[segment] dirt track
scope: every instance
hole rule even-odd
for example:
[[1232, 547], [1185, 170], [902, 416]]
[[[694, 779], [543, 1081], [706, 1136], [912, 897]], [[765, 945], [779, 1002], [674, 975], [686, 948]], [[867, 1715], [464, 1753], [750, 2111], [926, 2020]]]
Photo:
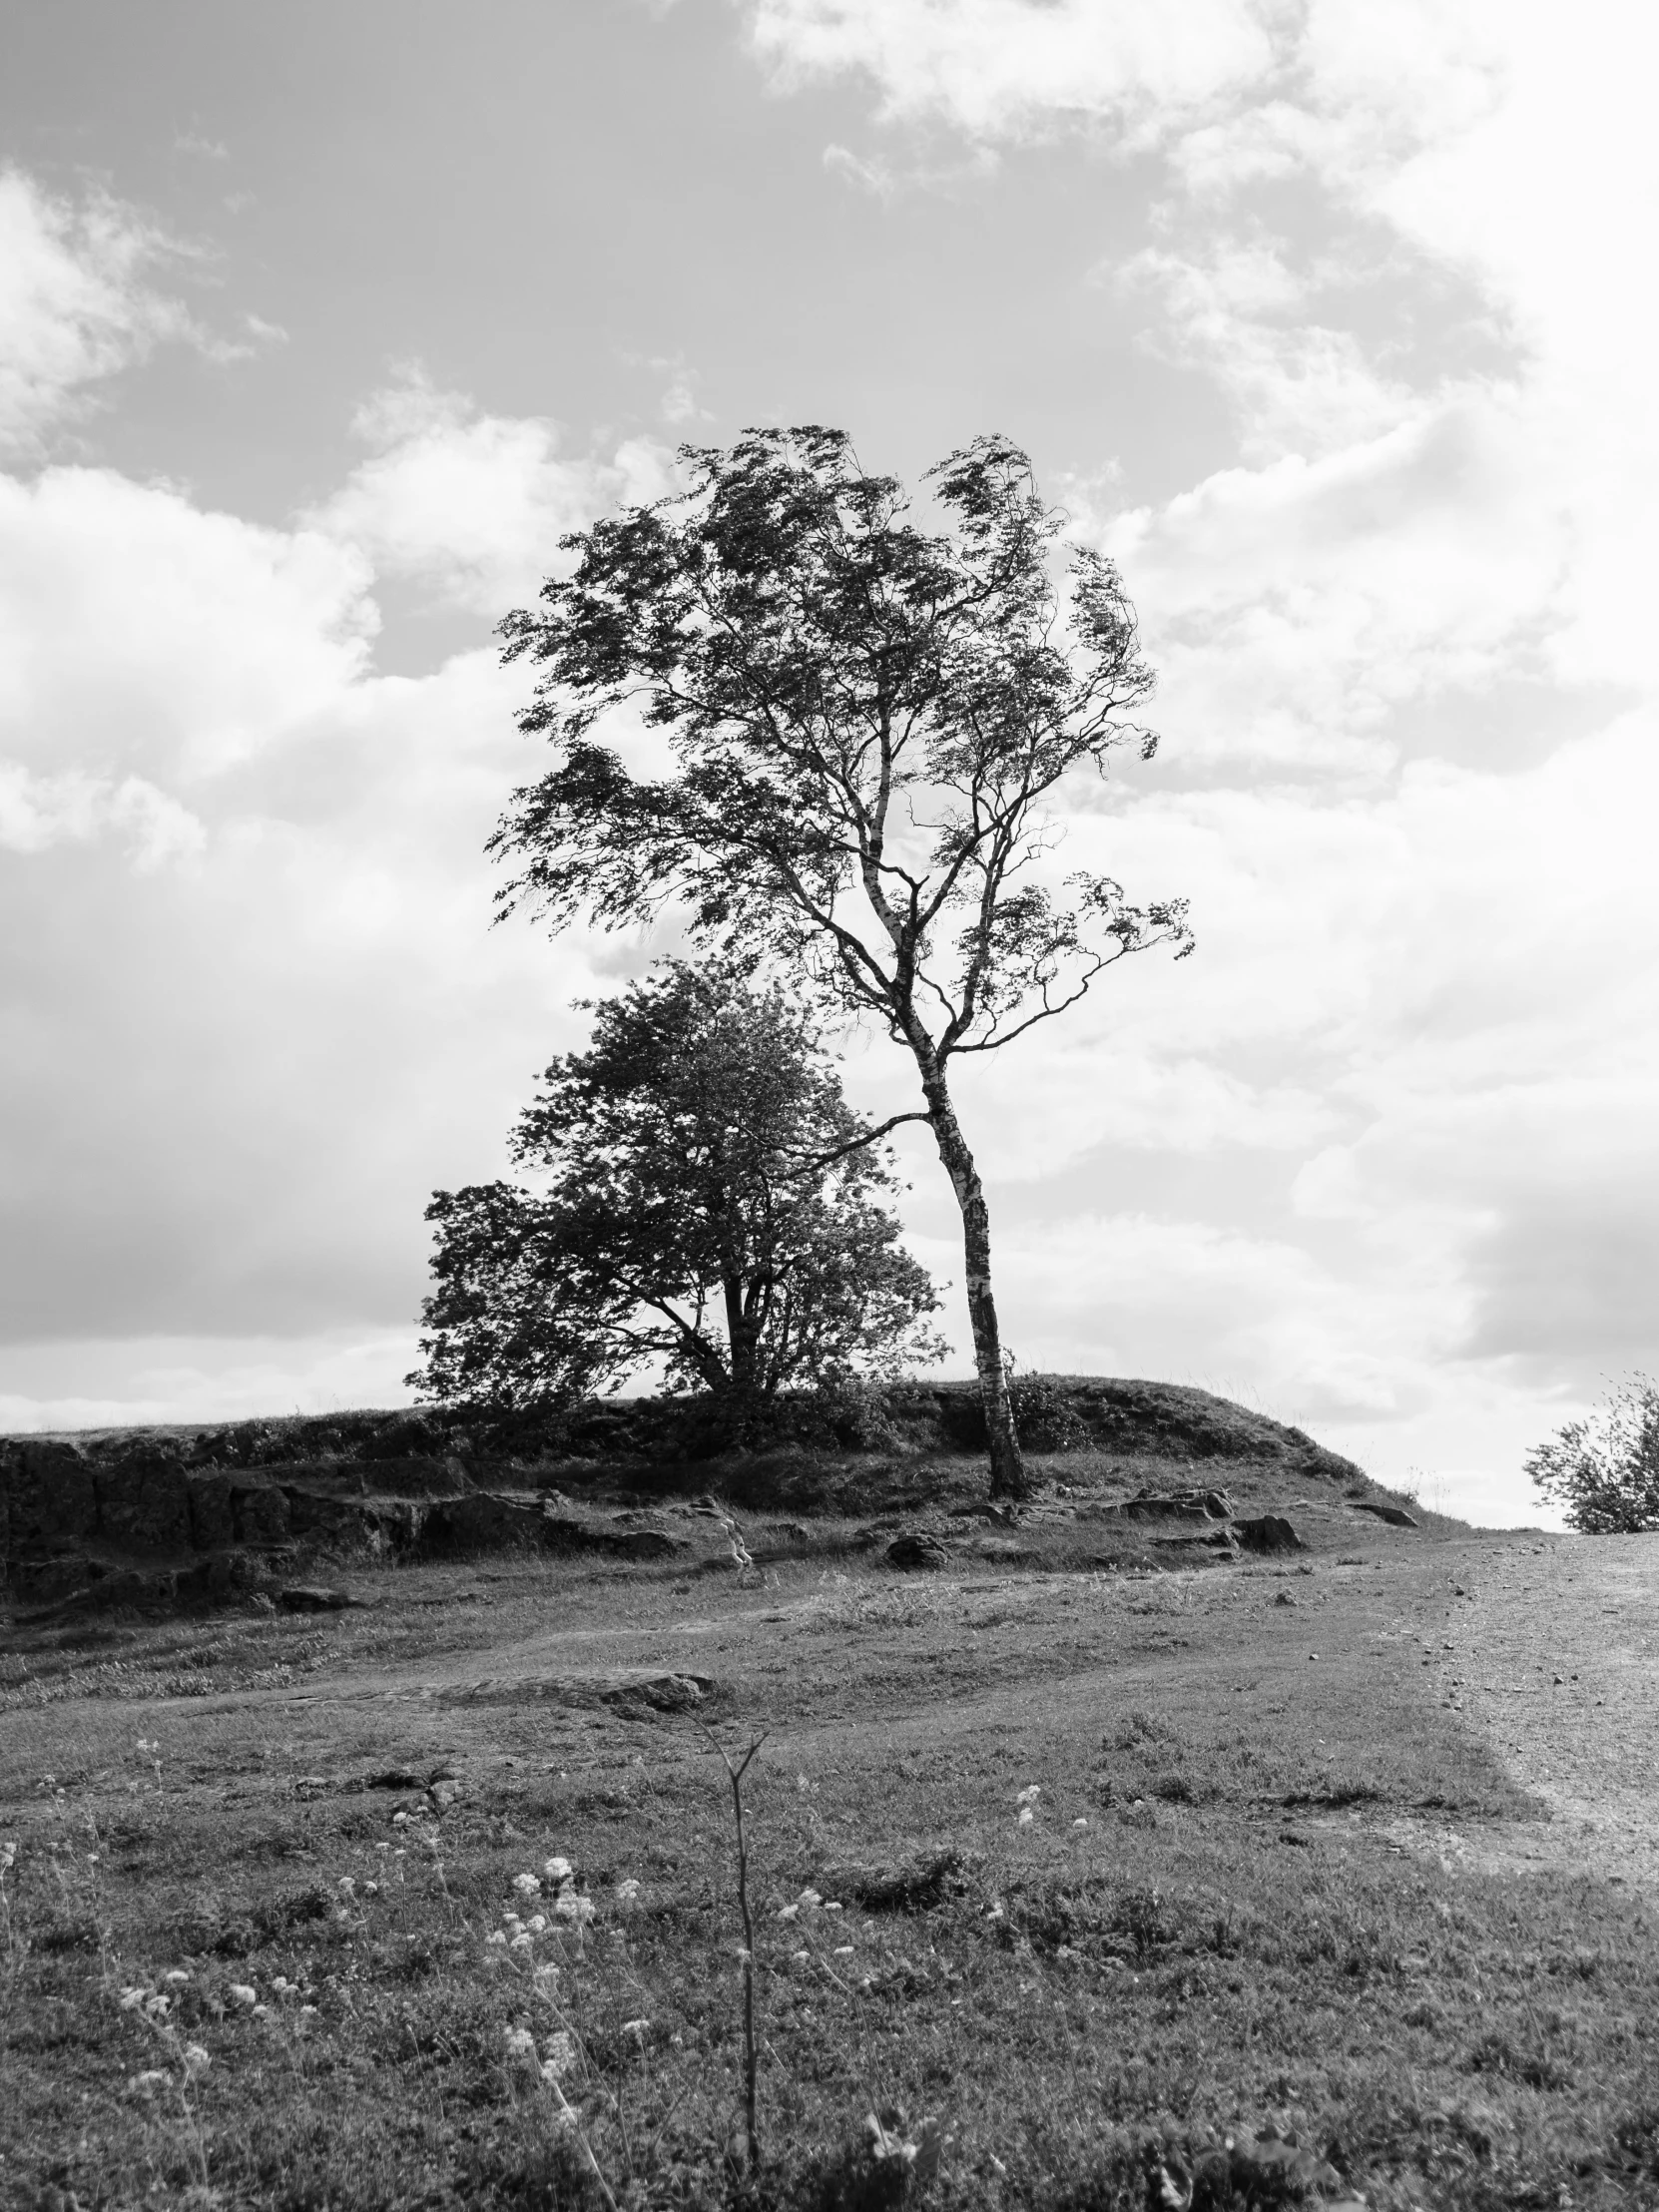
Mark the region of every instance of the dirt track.
[[1659, 1536], [1603, 1539], [1521, 1538], [1454, 1551], [1455, 1578], [1448, 1586], [1443, 1646], [1433, 1661], [1445, 1702], [1478, 1728], [1514, 1782], [1550, 1809], [1552, 1820], [1482, 1837], [1479, 1846], [1452, 1834], [1440, 1839], [1451, 1857], [1468, 1864], [1549, 1865], [1644, 1883], [1659, 1881]]

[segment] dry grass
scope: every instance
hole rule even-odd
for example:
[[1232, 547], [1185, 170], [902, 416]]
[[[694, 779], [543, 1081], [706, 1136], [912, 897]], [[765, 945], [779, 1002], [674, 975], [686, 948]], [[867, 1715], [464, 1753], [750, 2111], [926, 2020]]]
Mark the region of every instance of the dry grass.
[[[872, 2105], [911, 2140], [936, 2116], [944, 2144], [924, 2200], [942, 2207], [1145, 2205], [1152, 2147], [1175, 2178], [1230, 2130], [1286, 2127], [1375, 2207], [1624, 2206], [1659, 2203], [1659, 2121], [1648, 2053], [1659, 1953], [1643, 1897], [1556, 1866], [1523, 1876], [1456, 1872], [1421, 1836], [1524, 1832], [1537, 1815], [1420, 1663], [1479, 1539], [1444, 1544], [1343, 1520], [1332, 1506], [1328, 1544], [1302, 1563], [1166, 1575], [1010, 1569], [972, 1548], [944, 1575], [900, 1578], [828, 1523], [797, 1549], [752, 1525], [758, 1575], [586, 1567], [542, 1558], [351, 1573], [370, 1609], [312, 1621], [266, 1615], [13, 1633], [0, 1682], [0, 1848], [14, 1844], [0, 1958], [0, 2191], [23, 2205], [49, 2184], [92, 2206], [451, 2207], [744, 2202], [738, 1940], [728, 1779], [697, 1729], [773, 1731], [745, 1784], [759, 1925], [763, 2174], [751, 2201], [802, 2208], [900, 2202], [904, 2165], [863, 2148]], [[655, 1672], [712, 1685], [693, 1711], [660, 1711], [637, 1687]], [[559, 1915], [552, 1854], [571, 1859], [592, 1920]], [[451, 1804], [387, 1777], [456, 1777]]]

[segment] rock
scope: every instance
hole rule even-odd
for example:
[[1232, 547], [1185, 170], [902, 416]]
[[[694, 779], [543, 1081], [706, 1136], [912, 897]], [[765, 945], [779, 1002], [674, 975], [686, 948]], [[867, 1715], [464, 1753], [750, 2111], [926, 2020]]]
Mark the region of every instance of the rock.
[[940, 1540], [925, 1531], [913, 1531], [898, 1535], [886, 1548], [885, 1557], [890, 1564], [903, 1570], [932, 1570], [948, 1566], [951, 1554]]
[[284, 1611], [317, 1613], [361, 1608], [364, 1602], [341, 1590], [319, 1585], [296, 1584], [282, 1587], [276, 1594], [276, 1603]]
[[663, 1674], [636, 1679], [613, 1686], [600, 1692], [600, 1702], [624, 1712], [631, 1706], [643, 1705], [659, 1713], [677, 1713], [691, 1710], [702, 1704], [712, 1685], [707, 1678], [680, 1674]]
[[434, 1809], [440, 1813], [448, 1810], [463, 1794], [462, 1784], [455, 1778], [442, 1778], [432, 1781], [428, 1786], [427, 1794]]
[[1240, 1545], [1254, 1553], [1271, 1554], [1306, 1548], [1290, 1520], [1282, 1515], [1266, 1513], [1233, 1522], [1233, 1533]]
[[560, 1551], [596, 1552], [623, 1558], [643, 1560], [667, 1557], [686, 1548], [685, 1542], [660, 1529], [646, 1527], [616, 1528], [543, 1507], [539, 1514], [539, 1538], [548, 1548]]
[[48, 1556], [81, 1543], [93, 1536], [97, 1526], [97, 1501], [91, 1468], [79, 1446], [57, 1440], [0, 1445], [0, 1471], [5, 1493], [9, 1557]]
[[544, 1539], [540, 1504], [476, 1490], [432, 1503], [425, 1509], [421, 1548], [444, 1552], [465, 1552], [538, 1543]]
[[394, 1768], [374, 1773], [365, 1777], [363, 1787], [372, 1790], [417, 1790], [424, 1786], [421, 1777], [406, 1769]]
[[230, 1545], [237, 1539], [230, 1476], [218, 1470], [187, 1474], [191, 1541], [198, 1550], [216, 1550]]
[[1369, 1513], [1388, 1524], [1414, 1530], [1420, 1526], [1417, 1520], [1403, 1508], [1391, 1504], [1367, 1500], [1349, 1499], [1349, 1503], [1356, 1509]]
[[1214, 1490], [1186, 1490], [1178, 1492], [1153, 1494], [1145, 1492], [1120, 1504], [1115, 1510], [1123, 1517], [1138, 1521], [1162, 1519], [1196, 1522], [1229, 1519], [1232, 1512], [1231, 1502], [1226, 1493]]
[[236, 1539], [240, 1543], [265, 1544], [285, 1542], [290, 1533], [287, 1497], [276, 1485], [263, 1483], [246, 1487], [233, 1485], [231, 1495], [233, 1521]]
[[93, 1481], [98, 1500], [98, 1532], [105, 1543], [121, 1551], [178, 1553], [192, 1548], [191, 1486], [179, 1459], [160, 1455], [146, 1458], [130, 1458], [110, 1466], [94, 1466]]

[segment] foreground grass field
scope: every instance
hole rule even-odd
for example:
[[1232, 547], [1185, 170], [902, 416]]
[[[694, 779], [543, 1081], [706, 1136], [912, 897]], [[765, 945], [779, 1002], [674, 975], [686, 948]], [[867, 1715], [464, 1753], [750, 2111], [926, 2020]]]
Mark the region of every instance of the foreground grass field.
[[[663, 2205], [1221, 2206], [1364, 2198], [1375, 2208], [1659, 2205], [1659, 2090], [1652, 2061], [1659, 1962], [1640, 1790], [1598, 1829], [1592, 1763], [1561, 1777], [1601, 1728], [1639, 1731], [1653, 1689], [1654, 1561], [1625, 1546], [1618, 1590], [1604, 1608], [1591, 1545], [1339, 1523], [1333, 1507], [1307, 1555], [1172, 1573], [1055, 1571], [971, 1547], [937, 1573], [903, 1576], [829, 1526], [802, 1545], [752, 1519], [750, 1571], [507, 1559], [336, 1574], [362, 1610], [13, 1628], [0, 1669], [0, 2146], [7, 2203], [284, 2207]], [[704, 1728], [735, 1749], [768, 1732], [747, 1780], [759, 1977], [761, 2166], [747, 2174], [742, 2126], [740, 1938], [729, 1787]]]

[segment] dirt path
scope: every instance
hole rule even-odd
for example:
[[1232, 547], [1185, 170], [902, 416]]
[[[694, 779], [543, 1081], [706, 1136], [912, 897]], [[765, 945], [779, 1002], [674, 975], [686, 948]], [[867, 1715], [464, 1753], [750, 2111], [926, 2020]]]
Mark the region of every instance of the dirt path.
[[1659, 1537], [1613, 1539], [1527, 1538], [1455, 1552], [1455, 1572], [1447, 1581], [1442, 1647], [1433, 1662], [1444, 1702], [1479, 1729], [1515, 1783], [1549, 1808], [1553, 1818], [1474, 1845], [1456, 1835], [1442, 1839], [1454, 1858], [1515, 1867], [1546, 1864], [1647, 1884], [1659, 1883]]

